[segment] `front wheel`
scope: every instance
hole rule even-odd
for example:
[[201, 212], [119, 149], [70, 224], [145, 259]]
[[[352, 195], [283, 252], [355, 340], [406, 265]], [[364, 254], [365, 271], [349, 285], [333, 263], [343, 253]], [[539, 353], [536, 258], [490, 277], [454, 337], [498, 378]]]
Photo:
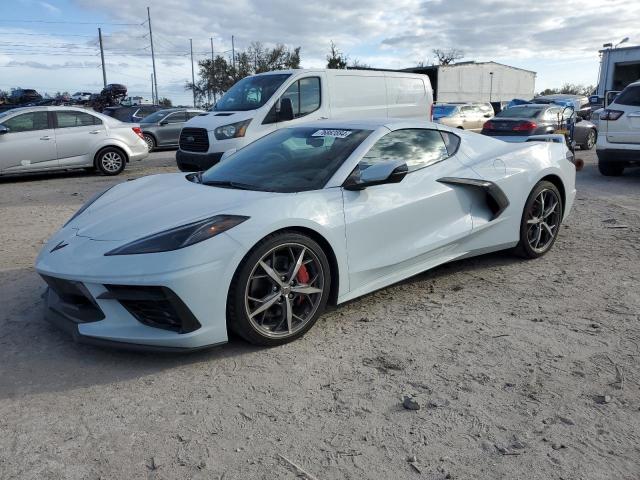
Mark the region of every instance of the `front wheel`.
[[126, 162], [126, 158], [122, 151], [113, 147], [109, 147], [100, 151], [96, 157], [96, 166], [102, 174], [109, 176], [118, 175], [125, 169]]
[[227, 305], [228, 324], [230, 328], [250, 343], [269, 346], [284, 344], [302, 336], [310, 329], [325, 309], [331, 285], [330, 267], [325, 253], [317, 242], [307, 236], [292, 232], [285, 232], [268, 236], [254, 247], [238, 268], [231, 285]]
[[545, 254], [551, 249], [557, 238], [563, 215], [563, 207], [560, 193], [555, 185], [547, 181], [541, 181], [534, 187], [526, 201], [520, 225], [520, 239], [515, 252], [525, 258], [538, 258]]

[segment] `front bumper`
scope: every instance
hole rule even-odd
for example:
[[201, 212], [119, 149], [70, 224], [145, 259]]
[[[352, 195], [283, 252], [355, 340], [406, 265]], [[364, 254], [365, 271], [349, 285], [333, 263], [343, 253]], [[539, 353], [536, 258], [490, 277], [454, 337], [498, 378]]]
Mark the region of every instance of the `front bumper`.
[[[67, 227], [58, 232], [44, 247], [36, 262], [36, 269], [51, 287], [46, 294], [46, 318], [72, 335], [78, 342], [121, 347], [138, 350], [180, 351], [197, 350], [227, 342], [226, 305], [230, 282], [244, 251], [235, 240], [223, 233], [209, 240], [177, 251], [139, 255], [104, 256], [105, 252], [123, 243], [122, 241], [98, 241], [78, 236], [75, 229]], [[178, 301], [166, 303], [167, 298], [158, 297], [158, 292], [171, 292]], [[70, 284], [78, 286], [76, 291], [70, 291], [55, 284], [56, 280], [61, 285]], [[62, 241], [69, 245], [52, 252], [52, 248]], [[148, 300], [146, 304], [132, 304], [126, 301]], [[143, 296], [131, 297], [131, 291], [142, 292]], [[176, 316], [180, 318], [180, 322], [167, 325]], [[189, 315], [193, 316], [190, 323], [181, 320]]]
[[197, 171], [203, 171], [208, 169], [218, 163], [221, 159], [224, 153], [225, 152], [203, 153], [196, 153], [180, 150], [176, 151], [176, 161], [179, 169], [184, 172]]

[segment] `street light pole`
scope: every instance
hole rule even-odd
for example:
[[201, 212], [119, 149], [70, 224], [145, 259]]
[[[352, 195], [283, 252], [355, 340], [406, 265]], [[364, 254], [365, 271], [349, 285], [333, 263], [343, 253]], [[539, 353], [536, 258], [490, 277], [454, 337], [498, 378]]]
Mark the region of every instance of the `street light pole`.
[[192, 85], [193, 99], [194, 109], [196, 106], [196, 92], [195, 87], [196, 89], [195, 82], [194, 66], [193, 59], [193, 52], [192, 39], [190, 39], [190, 46], [191, 60], [192, 80]]
[[152, 29], [150, 15], [150, 9], [151, 8], [147, 7], [148, 19], [149, 33], [150, 45], [152, 60], [153, 74], [155, 91], [156, 101], [155, 103], [156, 105], [159, 98], [158, 94], [157, 77], [155, 61], [154, 49], [152, 33]]

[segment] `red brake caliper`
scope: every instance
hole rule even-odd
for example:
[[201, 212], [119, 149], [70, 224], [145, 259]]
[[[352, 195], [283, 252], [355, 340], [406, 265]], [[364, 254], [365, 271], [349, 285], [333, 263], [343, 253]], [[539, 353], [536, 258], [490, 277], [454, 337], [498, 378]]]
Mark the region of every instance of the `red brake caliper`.
[[[308, 283], [310, 279], [309, 273], [306, 267], [306, 265], [302, 264], [297, 274], [296, 279], [299, 283], [304, 284], [308, 284]], [[301, 304], [303, 300], [304, 299], [300, 296], [298, 299], [298, 304]]]

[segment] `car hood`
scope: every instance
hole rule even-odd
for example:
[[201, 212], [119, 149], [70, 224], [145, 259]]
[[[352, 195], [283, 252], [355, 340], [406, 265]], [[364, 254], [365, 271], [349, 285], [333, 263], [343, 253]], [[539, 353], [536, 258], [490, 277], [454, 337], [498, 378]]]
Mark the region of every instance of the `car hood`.
[[210, 131], [218, 127], [245, 120], [254, 118], [256, 115], [256, 110], [250, 110], [248, 111], [233, 111], [227, 112], [215, 111], [211, 111], [204, 115], [199, 115], [187, 121], [183, 126], [187, 127], [204, 128]]
[[150, 176], [119, 184], [106, 192], [79, 216], [69, 223], [68, 227], [75, 229], [77, 235], [95, 240], [112, 241], [132, 241], [148, 235], [186, 224], [218, 214], [233, 214], [235, 209], [240, 208], [244, 210], [250, 204], [278, 194], [207, 186], [187, 180], [185, 174], [177, 173]]

